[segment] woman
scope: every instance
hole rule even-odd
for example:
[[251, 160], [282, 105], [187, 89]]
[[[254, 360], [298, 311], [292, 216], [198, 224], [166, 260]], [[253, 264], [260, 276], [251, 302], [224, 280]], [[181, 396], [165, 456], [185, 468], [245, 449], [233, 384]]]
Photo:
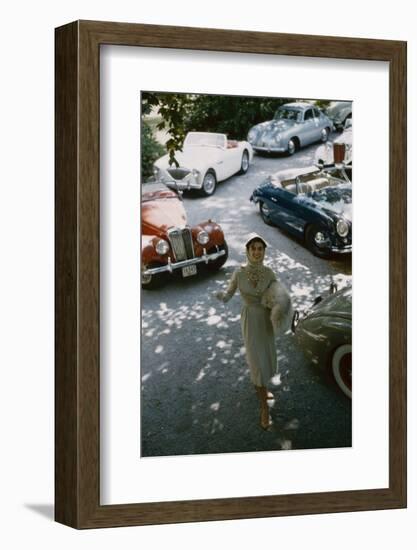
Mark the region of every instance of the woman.
[[241, 327], [246, 350], [246, 356], [250, 371], [251, 380], [255, 387], [260, 401], [260, 424], [263, 429], [267, 429], [271, 424], [267, 400], [273, 397], [267, 390], [267, 384], [276, 372], [277, 359], [273, 326], [270, 319], [271, 311], [262, 305], [261, 300], [265, 291], [276, 279], [272, 270], [263, 264], [267, 242], [257, 234], [251, 234], [245, 244], [246, 248], [247, 263], [239, 268], [233, 273], [226, 292], [216, 292], [216, 297], [225, 303], [231, 299], [238, 288], [243, 301], [241, 313]]

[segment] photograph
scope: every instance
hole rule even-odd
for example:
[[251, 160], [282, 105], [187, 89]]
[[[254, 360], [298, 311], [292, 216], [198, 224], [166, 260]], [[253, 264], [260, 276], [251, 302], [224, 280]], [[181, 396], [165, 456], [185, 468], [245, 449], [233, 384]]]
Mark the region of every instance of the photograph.
[[307, 99], [300, 89], [299, 97], [261, 97], [168, 92], [141, 90], [140, 184], [141, 188], [141, 279], [140, 456], [145, 457], [341, 448], [352, 447], [352, 164], [353, 100]]

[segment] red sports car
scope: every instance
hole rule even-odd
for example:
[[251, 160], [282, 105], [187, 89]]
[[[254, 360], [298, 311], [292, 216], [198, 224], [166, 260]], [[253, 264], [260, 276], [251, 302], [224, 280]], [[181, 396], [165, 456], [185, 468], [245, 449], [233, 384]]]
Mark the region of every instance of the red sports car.
[[221, 227], [210, 219], [192, 227], [187, 224], [187, 219], [181, 196], [175, 191], [167, 188], [164, 184], [157, 183], [142, 185], [142, 201], [141, 205], [142, 225], [142, 252], [141, 256], [142, 270], [142, 289], [156, 289], [166, 282], [171, 274], [179, 274], [183, 277], [189, 277], [197, 274], [199, 264], [204, 264], [208, 270], [219, 270], [226, 261], [228, 256], [228, 248]]

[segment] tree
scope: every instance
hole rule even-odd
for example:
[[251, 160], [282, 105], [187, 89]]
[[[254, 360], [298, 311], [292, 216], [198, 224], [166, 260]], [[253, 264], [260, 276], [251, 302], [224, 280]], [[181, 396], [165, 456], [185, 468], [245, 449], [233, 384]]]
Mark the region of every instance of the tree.
[[174, 164], [178, 167], [178, 163], [175, 158], [175, 151], [181, 151], [186, 132], [184, 125], [184, 121], [186, 118], [187, 112], [192, 102], [192, 96], [185, 94], [178, 94], [151, 92], [142, 92], [142, 115], [151, 113], [153, 109], [156, 109], [163, 119], [157, 126], [158, 130], [166, 129], [170, 136], [169, 140], [166, 143], [166, 148], [170, 158], [169, 163]]
[[198, 95], [193, 104], [193, 109], [189, 110], [185, 123], [187, 131], [205, 131], [218, 132], [227, 134], [230, 139], [246, 140], [248, 132], [252, 126], [260, 122], [272, 119], [277, 108], [290, 100], [287, 98], [274, 98], [230, 96]]
[[142, 120], [141, 135], [142, 154], [141, 161], [141, 170], [142, 182], [150, 176], [152, 175], [152, 166], [155, 160], [164, 154], [164, 147], [154, 139], [152, 129], [146, 121]]

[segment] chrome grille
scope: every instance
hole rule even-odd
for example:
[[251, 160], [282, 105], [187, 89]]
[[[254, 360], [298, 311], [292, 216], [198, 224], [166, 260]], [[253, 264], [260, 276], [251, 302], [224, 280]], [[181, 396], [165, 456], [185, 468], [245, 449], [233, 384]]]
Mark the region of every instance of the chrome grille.
[[191, 231], [190, 228], [176, 228], [168, 231], [168, 236], [173, 252], [176, 261], [180, 261], [192, 258], [194, 258], [194, 251]]
[[170, 175], [171, 175], [173, 179], [177, 180], [181, 180], [185, 178], [186, 176], [190, 174], [190, 170], [181, 168], [171, 168], [167, 170]]

